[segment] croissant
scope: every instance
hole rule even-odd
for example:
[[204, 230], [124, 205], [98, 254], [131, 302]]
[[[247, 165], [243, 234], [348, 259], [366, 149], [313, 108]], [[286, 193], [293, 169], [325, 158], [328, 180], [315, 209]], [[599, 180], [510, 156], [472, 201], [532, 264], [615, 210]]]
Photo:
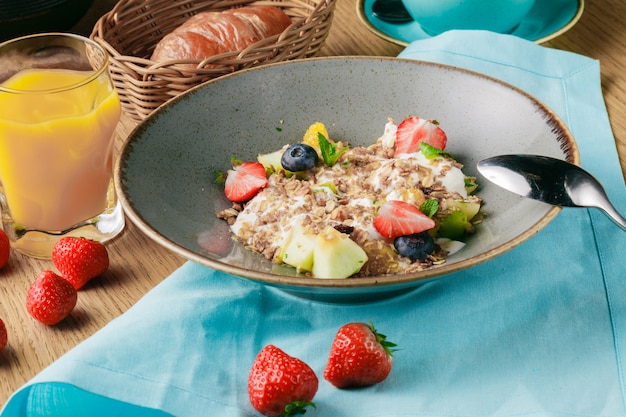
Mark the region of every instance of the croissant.
[[218, 12], [203, 12], [193, 16], [169, 34], [163, 37], [154, 50], [150, 60], [160, 62], [172, 60], [191, 59], [201, 60], [218, 54], [242, 50], [254, 43], [271, 36], [279, 34], [283, 31], [292, 23], [289, 17], [279, 8], [271, 6], [250, 6]]

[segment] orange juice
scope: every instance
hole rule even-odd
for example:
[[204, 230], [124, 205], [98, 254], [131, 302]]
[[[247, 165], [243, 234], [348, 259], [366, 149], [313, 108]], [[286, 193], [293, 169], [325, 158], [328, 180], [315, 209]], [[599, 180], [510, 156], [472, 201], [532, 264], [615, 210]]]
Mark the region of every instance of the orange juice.
[[44, 69], [29, 69], [20, 72], [3, 83], [0, 92], [0, 180], [12, 220], [18, 225], [31, 230], [62, 231], [70, 228], [101, 213], [107, 207], [107, 191], [111, 181], [113, 144], [112, 136], [120, 116], [120, 101], [105, 72], [86, 82], [91, 73], [68, 70]]

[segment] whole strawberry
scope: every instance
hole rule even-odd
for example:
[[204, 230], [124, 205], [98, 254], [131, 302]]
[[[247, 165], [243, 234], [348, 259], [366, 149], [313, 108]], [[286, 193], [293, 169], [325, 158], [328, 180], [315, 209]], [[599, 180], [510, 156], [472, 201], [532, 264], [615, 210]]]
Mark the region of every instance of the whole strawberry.
[[8, 337], [7, 330], [5, 324], [1, 318], [0, 320], [0, 353], [6, 346], [8, 341]]
[[63, 277], [73, 285], [76, 290], [80, 289], [91, 279], [104, 273], [109, 268], [109, 256], [106, 248], [102, 243], [79, 237], [64, 237], [54, 245], [52, 253], [52, 261]]
[[41, 272], [35, 281], [33, 282], [28, 290], [26, 298], [26, 307], [31, 316], [40, 322], [47, 325], [52, 325], [56, 324], [68, 316], [75, 307], [77, 300], [77, 291], [68, 281], [56, 274], [50, 270], [46, 270]]
[[386, 336], [378, 333], [371, 324], [359, 323], [348, 323], [338, 330], [332, 345], [327, 364], [324, 370], [324, 378], [338, 388], [344, 388], [366, 386], [378, 383], [386, 379], [392, 368], [392, 353], [396, 345], [386, 340]]
[[10, 243], [9, 239], [4, 230], [0, 229], [0, 268], [4, 267], [8, 262], [10, 254]]
[[273, 345], [267, 345], [258, 354], [251, 369], [248, 380], [248, 390], [250, 401], [254, 408], [262, 414], [269, 417], [290, 416], [304, 413], [307, 406], [316, 406], [311, 402], [317, 391], [318, 387], [318, 379], [313, 370], [303, 361], [290, 355]]

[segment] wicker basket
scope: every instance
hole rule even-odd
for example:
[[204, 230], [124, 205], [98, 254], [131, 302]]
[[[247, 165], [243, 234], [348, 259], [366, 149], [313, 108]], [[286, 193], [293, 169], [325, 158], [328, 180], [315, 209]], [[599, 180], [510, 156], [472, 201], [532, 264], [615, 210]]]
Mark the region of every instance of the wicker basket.
[[[203, 82], [242, 69], [269, 63], [313, 56], [322, 47], [330, 28], [336, 0], [204, 0], [120, 0], [113, 9], [98, 20], [90, 36], [110, 53], [110, 72], [121, 99], [124, 112], [135, 121], [140, 121], [166, 101]], [[201, 61], [188, 60], [157, 63], [149, 59], [158, 41], [193, 15], [205, 11], [218, 11], [255, 4], [253, 5], [270, 5], [280, 7], [292, 19], [293, 24], [280, 34], [260, 41], [240, 51], [213, 56]]]

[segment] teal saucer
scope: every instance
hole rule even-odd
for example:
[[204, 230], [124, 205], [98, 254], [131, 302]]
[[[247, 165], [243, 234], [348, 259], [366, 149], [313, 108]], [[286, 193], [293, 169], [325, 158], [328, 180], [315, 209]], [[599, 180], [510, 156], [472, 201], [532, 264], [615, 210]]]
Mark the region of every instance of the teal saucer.
[[[582, 14], [584, 7], [584, 0], [537, 0], [535, 4], [529, 13], [511, 34], [540, 44], [548, 41], [564, 33], [576, 24]], [[401, 24], [396, 24], [385, 22], [373, 16], [372, 7], [374, 0], [357, 0], [357, 14], [364, 25], [375, 34], [391, 42], [404, 46], [408, 45], [412, 41], [430, 38], [429, 34], [425, 32], [417, 22], [412, 22]]]

